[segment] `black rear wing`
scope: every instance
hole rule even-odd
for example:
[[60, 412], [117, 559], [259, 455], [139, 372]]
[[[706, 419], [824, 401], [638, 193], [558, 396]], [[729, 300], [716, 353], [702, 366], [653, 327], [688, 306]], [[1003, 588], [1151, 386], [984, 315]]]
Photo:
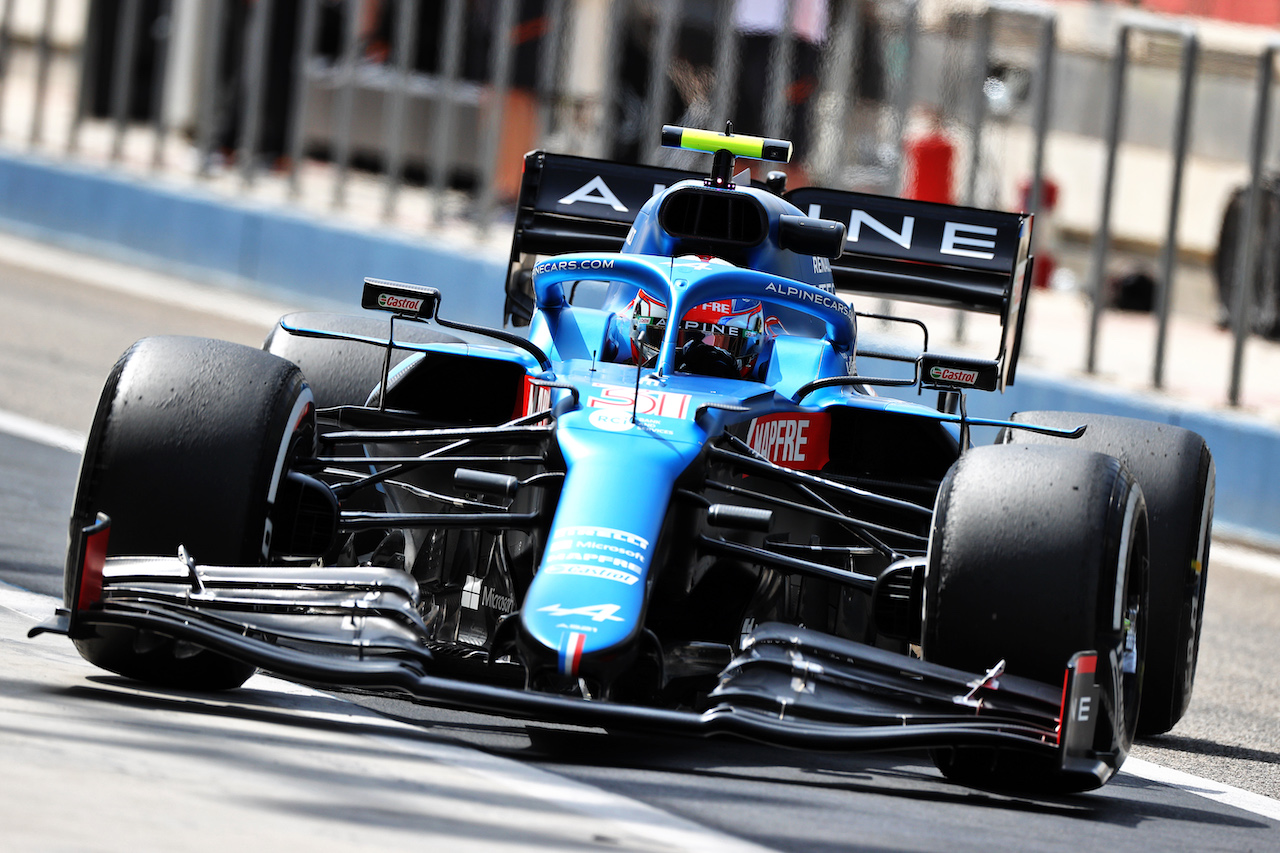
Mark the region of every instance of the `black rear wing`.
[[[933, 304], [999, 316], [1002, 325], [997, 388], [1014, 382], [1032, 261], [1029, 251], [1032, 216], [813, 187], [800, 187], [783, 196], [807, 215], [842, 222], [846, 227], [845, 252], [830, 264], [837, 289], [860, 295]], [[639, 208], [652, 196], [680, 180], [705, 178], [703, 173], [535, 151], [527, 154], [517, 207], [507, 286], [507, 317], [516, 324], [526, 324], [533, 308], [529, 272], [538, 256], [574, 251], [620, 251]]]
[[619, 251], [640, 207], [658, 192], [679, 181], [706, 177], [701, 173], [661, 167], [628, 164], [575, 156], [534, 151], [526, 154], [511, 254], [512, 265], [519, 265], [523, 256], [547, 255], [575, 251]]
[[1033, 259], [1030, 253], [1032, 216], [846, 191], [801, 186], [783, 196], [808, 216], [839, 221], [847, 226], [843, 256], [830, 262], [836, 289], [859, 295], [940, 305], [966, 311], [999, 315], [1002, 331], [997, 361], [999, 391], [1014, 381]]

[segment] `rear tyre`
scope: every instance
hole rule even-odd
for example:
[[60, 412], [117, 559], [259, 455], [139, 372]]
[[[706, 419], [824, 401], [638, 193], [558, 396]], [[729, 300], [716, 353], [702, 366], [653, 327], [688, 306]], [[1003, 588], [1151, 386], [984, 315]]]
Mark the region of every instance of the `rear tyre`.
[[1034, 411], [1015, 414], [1014, 421], [1067, 428], [1087, 424], [1088, 430], [1079, 440], [1062, 439], [1016, 430], [1003, 433], [1004, 442], [1020, 444], [1063, 444], [1104, 453], [1118, 458], [1140, 484], [1146, 501], [1150, 530], [1150, 607], [1148, 613], [1148, 650], [1138, 736], [1151, 736], [1169, 731], [1185, 713], [1191, 698], [1198, 654], [1207, 581], [1214, 496], [1214, 462], [1203, 437], [1183, 428], [1128, 418], [1064, 412]]
[[[1280, 249], [1280, 185], [1275, 176], [1269, 176], [1263, 181], [1257, 219], [1253, 232], [1250, 236], [1253, 265], [1247, 277], [1251, 291], [1244, 306], [1246, 330], [1274, 340], [1280, 339]], [[1229, 323], [1234, 305], [1233, 295], [1238, 267], [1243, 260], [1240, 256], [1239, 236], [1245, 220], [1250, 193], [1249, 187], [1245, 185], [1234, 192], [1224, 213], [1214, 265], [1214, 271], [1223, 318]]]
[[[222, 341], [179, 337], [157, 337], [140, 340], [120, 358], [107, 379], [87, 444], [72, 515], [72, 526], [81, 527], [101, 511], [113, 520], [107, 555], [174, 556], [180, 544], [201, 564], [264, 565], [271, 551], [271, 511], [289, 455], [314, 449], [314, 406], [297, 366], [256, 349]], [[81, 655], [96, 665], [125, 676], [154, 684], [204, 689], [226, 689], [240, 686], [255, 668], [173, 639], [125, 628], [102, 628], [93, 637], [75, 640]], [[69, 608], [75, 560], [68, 554], [65, 602]]]
[[[1125, 662], [1126, 643], [1133, 649], [1117, 678], [1120, 688], [1096, 725], [1099, 750], [1116, 749], [1122, 762], [1135, 733], [1141, 684], [1147, 541], [1146, 514], [1140, 489], [1116, 459], [1064, 447], [976, 447], [959, 458], [939, 490], [925, 579], [923, 654], [926, 660], [982, 674], [1004, 660], [1006, 673], [1060, 686], [1070, 658], [1076, 651], [1097, 650], [1100, 682], [1111, 662]], [[1097, 787], [1107, 779], [1063, 773], [1056, 759], [1010, 750], [983, 747], [937, 750], [933, 760], [947, 778], [978, 788], [1060, 793]]]

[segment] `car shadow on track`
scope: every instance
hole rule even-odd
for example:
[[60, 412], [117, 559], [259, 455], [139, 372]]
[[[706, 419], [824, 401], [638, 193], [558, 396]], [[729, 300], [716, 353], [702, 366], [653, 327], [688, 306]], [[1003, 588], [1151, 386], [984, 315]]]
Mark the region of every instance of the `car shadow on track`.
[[[291, 696], [282, 708], [280, 694], [245, 689], [212, 693], [146, 687], [119, 677], [90, 676], [87, 684], [58, 690], [64, 695], [137, 707], [234, 718], [346, 734], [380, 735], [388, 733], [378, 717], [387, 718], [397, 737], [476, 749], [567, 774], [590, 783], [619, 788], [644, 799], [644, 789], [669, 786], [660, 776], [670, 775], [699, 790], [700, 798], [722, 796], [735, 803], [756, 799], [768, 805], [850, 794], [885, 797], [933, 806], [960, 806], [1037, 816], [1050, 822], [1082, 820], [1132, 828], [1154, 820], [1242, 830], [1267, 829], [1270, 824], [1225, 807], [1188, 805], [1185, 797], [1171, 799], [1164, 785], [1122, 775], [1097, 792], [1065, 796], [1026, 796], [975, 790], [944, 780], [924, 756], [896, 753], [848, 754], [795, 751], [729, 739], [703, 740], [526, 723], [496, 716], [447, 711], [394, 700], [389, 705], [400, 710], [350, 717], [351, 703], [323, 694]], [[624, 786], [611, 783], [607, 775], [620, 770], [633, 773]], [[1188, 741], [1185, 748], [1200, 751], [1207, 747], [1193, 739], [1164, 739]], [[1265, 760], [1275, 761], [1275, 755], [1264, 753]]]
[[1222, 757], [1237, 760], [1280, 765], [1280, 751], [1263, 750], [1223, 743], [1207, 739], [1172, 735], [1164, 735], [1157, 738], [1142, 741], [1143, 746], [1156, 750], [1167, 750], [1196, 755]]

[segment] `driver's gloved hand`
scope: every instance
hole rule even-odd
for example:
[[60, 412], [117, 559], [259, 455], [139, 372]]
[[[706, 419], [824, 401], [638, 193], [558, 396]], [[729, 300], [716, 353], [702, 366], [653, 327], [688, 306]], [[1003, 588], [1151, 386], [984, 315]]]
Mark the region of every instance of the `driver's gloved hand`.
[[699, 340], [689, 340], [680, 348], [676, 361], [676, 369], [683, 372], [722, 378], [740, 378], [736, 361], [726, 350], [704, 343]]

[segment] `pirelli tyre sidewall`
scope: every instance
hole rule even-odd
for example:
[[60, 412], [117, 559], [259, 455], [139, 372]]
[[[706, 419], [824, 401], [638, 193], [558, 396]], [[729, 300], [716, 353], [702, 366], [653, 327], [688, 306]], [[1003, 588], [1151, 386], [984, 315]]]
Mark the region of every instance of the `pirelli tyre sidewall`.
[[[181, 544], [198, 563], [214, 565], [262, 565], [271, 554], [271, 510], [290, 454], [314, 451], [314, 407], [311, 394], [297, 366], [260, 350], [224, 341], [182, 337], [157, 337], [140, 340], [118, 360], [105, 385], [85, 450], [71, 523], [81, 527], [101, 511], [112, 519], [107, 555], [174, 556]], [[122, 628], [97, 628], [95, 636], [75, 640], [78, 650], [92, 663], [125, 676], [157, 684], [213, 689], [239, 687], [255, 668], [188, 645]], [[65, 589], [72, 589], [75, 561], [69, 553]]]
[[1058, 427], [1088, 426], [1084, 436], [1071, 441], [1014, 429], [1002, 433], [1000, 440], [1009, 443], [1072, 446], [1115, 455], [1140, 483], [1146, 501], [1151, 535], [1151, 580], [1148, 652], [1138, 736], [1156, 735], [1169, 731], [1185, 713], [1191, 698], [1197, 662], [1207, 584], [1214, 497], [1215, 466], [1205, 440], [1195, 432], [1175, 426], [1122, 417], [1051, 411], [1031, 411], [1015, 414], [1016, 421]]
[[1101, 703], [1093, 744], [1098, 764], [1087, 772], [1065, 771], [1060, 760], [1014, 750], [989, 748], [935, 750], [934, 761], [948, 778], [979, 788], [1060, 793], [1094, 788], [1106, 782], [1124, 760], [1136, 731], [1142, 675], [1146, 597], [1147, 520], [1142, 494], [1134, 479], [1113, 456], [1070, 448], [1019, 445], [979, 447], [967, 451], [950, 470], [940, 489], [931, 533], [924, 589], [922, 653], [926, 660], [982, 674], [1005, 662], [1004, 672], [1060, 688], [1072, 654], [1096, 650]]

